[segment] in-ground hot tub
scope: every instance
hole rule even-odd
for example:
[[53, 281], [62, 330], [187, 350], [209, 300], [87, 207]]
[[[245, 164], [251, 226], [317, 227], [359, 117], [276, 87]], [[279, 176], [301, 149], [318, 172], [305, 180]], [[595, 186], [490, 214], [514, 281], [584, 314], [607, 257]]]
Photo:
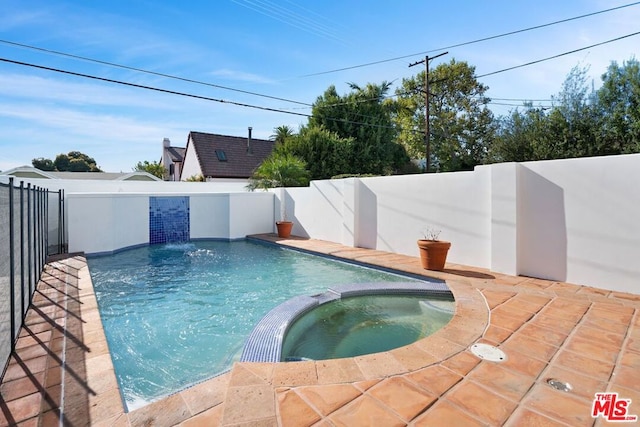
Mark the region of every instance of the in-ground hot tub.
[[396, 282], [392, 283], [364, 283], [339, 286], [322, 294], [292, 298], [269, 312], [254, 329], [244, 347], [241, 361], [258, 361], [267, 362], [328, 359], [356, 356], [384, 351], [410, 344], [433, 333], [446, 325], [454, 315], [454, 298], [444, 282]]

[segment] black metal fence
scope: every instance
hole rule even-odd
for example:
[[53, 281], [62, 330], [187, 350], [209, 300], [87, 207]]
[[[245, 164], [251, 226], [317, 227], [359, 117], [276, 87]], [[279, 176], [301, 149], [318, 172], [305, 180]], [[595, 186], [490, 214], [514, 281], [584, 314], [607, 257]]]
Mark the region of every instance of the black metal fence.
[[52, 191], [21, 182], [16, 186], [13, 178], [9, 178], [9, 184], [0, 183], [0, 369], [0, 379], [3, 376], [11, 353], [15, 349], [16, 340], [42, 272], [48, 255], [65, 253], [67, 248], [65, 235], [64, 206], [64, 190]]

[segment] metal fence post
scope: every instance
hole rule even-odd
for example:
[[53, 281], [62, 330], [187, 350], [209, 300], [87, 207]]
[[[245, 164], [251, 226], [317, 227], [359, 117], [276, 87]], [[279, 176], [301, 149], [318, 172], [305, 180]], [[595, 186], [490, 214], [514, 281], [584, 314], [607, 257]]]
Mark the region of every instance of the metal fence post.
[[15, 348], [15, 281], [14, 258], [14, 229], [13, 194], [13, 177], [9, 177], [9, 245], [10, 279], [10, 324], [11, 352], [13, 352]]
[[24, 247], [25, 242], [24, 233], [24, 181], [20, 181], [20, 247], [20, 251], [21, 281], [21, 309], [22, 319], [25, 315], [25, 301], [24, 303], [25, 295], [25, 288]]
[[46, 227], [45, 220], [45, 200], [46, 192], [45, 188], [41, 188], [41, 192], [40, 197], [41, 201], [40, 210], [40, 214], [41, 218], [40, 221], [41, 232], [40, 236], [41, 258], [39, 278], [44, 267], [46, 260], [47, 249], [45, 245], [46, 245], [45, 227]]
[[27, 186], [27, 257], [29, 280], [29, 293], [32, 294], [33, 276], [32, 249], [31, 245], [32, 237], [32, 228], [31, 195], [32, 190], [31, 187], [31, 183], [28, 183]]
[[41, 246], [39, 242], [41, 238], [41, 217], [40, 213], [41, 207], [41, 192], [40, 187], [36, 187], [36, 211], [35, 209], [36, 217], [36, 222], [37, 222], [35, 239], [34, 243], [37, 256], [36, 261], [36, 273], [35, 282], [37, 283], [41, 266]]
[[66, 231], [66, 219], [65, 198], [64, 189], [61, 189], [61, 208], [62, 212], [60, 222], [61, 220], [61, 226], [62, 232], [61, 239], [63, 247], [62, 253], [68, 253], [68, 243], [66, 239], [67, 236]]
[[43, 190], [44, 200], [44, 209], [43, 207], [44, 215], [44, 241], [45, 255], [44, 259], [45, 263], [47, 258], [49, 254], [49, 220], [48, 222], [49, 214], [49, 192], [48, 188]]
[[63, 253], [62, 248], [62, 230], [61, 226], [62, 206], [62, 190], [61, 188], [58, 192], [58, 252], [59, 254]]

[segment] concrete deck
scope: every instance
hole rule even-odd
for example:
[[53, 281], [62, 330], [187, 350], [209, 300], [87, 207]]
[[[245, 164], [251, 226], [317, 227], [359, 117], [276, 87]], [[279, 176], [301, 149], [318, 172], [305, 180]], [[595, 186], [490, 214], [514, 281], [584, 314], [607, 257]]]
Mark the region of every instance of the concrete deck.
[[[347, 247], [323, 241], [294, 238], [283, 240], [271, 235], [256, 236], [274, 243], [445, 280], [456, 298], [456, 312], [450, 324], [433, 335], [408, 346], [386, 352], [346, 359], [283, 363], [236, 363], [230, 372], [129, 413], [124, 412], [87, 265], [82, 254], [48, 262], [0, 388], [0, 426], [82, 426], [194, 426], [211, 425], [234, 426], [393, 426], [486, 425], [587, 426], [607, 424], [602, 417], [592, 418], [591, 413], [595, 392], [617, 392], [620, 399], [631, 399], [628, 414], [640, 415], [640, 296], [566, 283], [503, 275], [476, 268], [449, 264], [443, 273], [421, 270], [418, 258], [372, 250]], [[497, 346], [508, 356], [504, 362], [483, 361], [468, 351], [472, 344], [480, 342]], [[572, 392], [558, 391], [546, 383], [551, 378], [571, 383]]]

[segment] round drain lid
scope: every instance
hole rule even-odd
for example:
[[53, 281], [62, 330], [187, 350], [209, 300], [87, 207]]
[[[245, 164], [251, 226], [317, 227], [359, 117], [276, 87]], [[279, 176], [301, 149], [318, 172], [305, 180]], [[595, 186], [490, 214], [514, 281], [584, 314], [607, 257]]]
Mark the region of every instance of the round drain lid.
[[504, 362], [507, 358], [506, 354], [501, 350], [494, 346], [488, 344], [480, 343], [476, 343], [471, 346], [471, 352], [478, 357], [485, 360], [496, 362]]
[[568, 392], [572, 391], [573, 388], [570, 383], [566, 382], [554, 378], [550, 378], [548, 379], [547, 380], [547, 384], [553, 388], [560, 391]]

